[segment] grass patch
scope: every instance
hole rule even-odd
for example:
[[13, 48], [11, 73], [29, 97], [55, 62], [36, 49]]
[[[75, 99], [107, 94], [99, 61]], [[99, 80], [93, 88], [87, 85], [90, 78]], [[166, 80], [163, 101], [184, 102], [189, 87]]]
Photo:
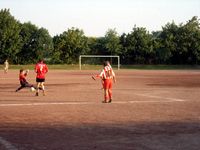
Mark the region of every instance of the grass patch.
[[[120, 69], [131, 69], [148, 70], [196, 70], [200, 69], [200, 66], [196, 65], [122, 65], [121, 64]], [[48, 65], [48, 68], [54, 70], [79, 70], [79, 65], [77, 64], [73, 65], [63, 64], [59, 64], [57, 65]], [[22, 68], [27, 69], [33, 70], [35, 66], [35, 64], [32, 64], [28, 65], [10, 65], [9, 68], [10, 69], [18, 70]], [[82, 65], [82, 70], [98, 70], [102, 69], [102, 65]], [[113, 68], [116, 69], [117, 69], [117, 65], [113, 65]], [[3, 65], [0, 65], [0, 66], [3, 70]]]
[[147, 70], [195, 70], [200, 69], [200, 66], [196, 65], [121, 65], [121, 69], [132, 69]]

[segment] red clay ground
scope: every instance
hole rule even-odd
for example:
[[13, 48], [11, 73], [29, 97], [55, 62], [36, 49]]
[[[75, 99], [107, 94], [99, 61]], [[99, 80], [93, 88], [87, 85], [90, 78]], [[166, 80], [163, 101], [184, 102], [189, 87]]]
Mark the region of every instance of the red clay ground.
[[[90, 76], [97, 71], [65, 71], [60, 71], [50, 70], [47, 76], [46, 85], [47, 95], [36, 97], [27, 88], [17, 93], [14, 92], [18, 85], [18, 71], [10, 70], [7, 75], [0, 73], [0, 150], [94, 150], [92, 149], [101, 150], [200, 150], [200, 71], [150, 71], [124, 70], [116, 71], [117, 81], [113, 89], [113, 103], [109, 104], [102, 104], [103, 96], [100, 81], [93, 81]], [[35, 83], [34, 72], [31, 71], [28, 78], [30, 83]]]

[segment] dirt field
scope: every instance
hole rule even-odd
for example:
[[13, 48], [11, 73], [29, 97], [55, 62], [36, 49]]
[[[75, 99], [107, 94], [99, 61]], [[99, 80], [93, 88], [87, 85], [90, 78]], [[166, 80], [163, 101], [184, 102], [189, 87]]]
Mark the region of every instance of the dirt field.
[[[200, 71], [154, 71], [124, 70], [116, 71], [117, 81], [113, 88], [113, 103], [109, 104], [100, 103], [103, 99], [103, 92], [101, 89], [100, 81], [93, 81], [90, 76], [97, 71], [56, 71], [50, 70], [46, 79], [46, 85], [47, 95], [43, 96], [35, 97], [35, 94], [28, 89], [24, 89], [16, 93], [15, 90], [19, 85], [18, 80], [18, 71], [10, 70], [7, 75], [3, 74], [3, 70], [0, 76], [0, 150], [94, 150], [92, 149], [101, 150], [200, 150]], [[28, 78], [30, 83], [35, 83], [35, 73], [31, 71]]]

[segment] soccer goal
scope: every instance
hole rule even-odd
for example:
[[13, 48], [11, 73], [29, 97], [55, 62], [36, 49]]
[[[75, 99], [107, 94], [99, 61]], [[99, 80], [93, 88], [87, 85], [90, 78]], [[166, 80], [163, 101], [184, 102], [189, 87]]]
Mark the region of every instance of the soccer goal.
[[82, 70], [82, 58], [111, 58], [109, 59], [116, 58], [117, 60], [117, 67], [119, 71], [120, 67], [120, 57], [119, 56], [105, 55], [80, 55], [79, 58], [79, 69]]

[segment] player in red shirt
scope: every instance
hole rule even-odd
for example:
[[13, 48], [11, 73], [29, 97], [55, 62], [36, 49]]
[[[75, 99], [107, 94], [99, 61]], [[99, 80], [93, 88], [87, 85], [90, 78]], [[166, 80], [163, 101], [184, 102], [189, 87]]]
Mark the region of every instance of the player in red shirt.
[[113, 79], [115, 83], [116, 81], [116, 79], [115, 74], [109, 62], [107, 61], [106, 60], [103, 64], [104, 67], [99, 75], [97, 75], [94, 77], [93, 75], [93, 79], [95, 79], [96, 76], [98, 78], [99, 76], [102, 80], [103, 87], [104, 91], [104, 101], [101, 102], [106, 103], [111, 103], [112, 101], [112, 87], [113, 81], [112, 83]]
[[16, 88], [16, 92], [17, 92], [22, 89], [28, 87], [33, 89], [34, 91], [35, 89], [35, 87], [31, 84], [28, 83], [26, 79], [26, 78], [28, 74], [29, 70], [26, 70], [20, 69], [19, 77], [20, 85], [21, 85], [17, 90]]
[[39, 96], [39, 88], [41, 87], [43, 92], [43, 96], [45, 96], [45, 89], [44, 84], [45, 80], [45, 76], [48, 71], [48, 67], [47, 66], [44, 62], [43, 60], [39, 60], [35, 67], [35, 72], [37, 73], [36, 78], [37, 85], [36, 96]]

